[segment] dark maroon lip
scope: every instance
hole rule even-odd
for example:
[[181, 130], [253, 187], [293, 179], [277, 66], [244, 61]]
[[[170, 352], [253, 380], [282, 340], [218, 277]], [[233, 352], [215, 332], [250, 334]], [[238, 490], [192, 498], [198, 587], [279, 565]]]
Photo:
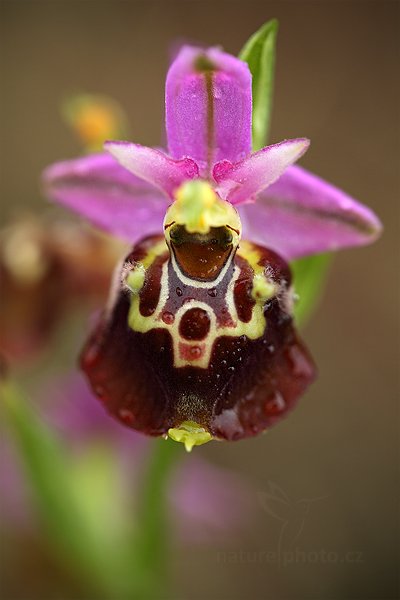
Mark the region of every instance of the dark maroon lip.
[[[233, 288], [235, 319], [244, 324], [250, 320], [255, 303], [251, 293], [254, 272], [244, 255], [232, 253], [230, 266], [217, 286], [210, 288], [199, 287], [193, 277], [190, 284], [183, 284], [172, 266], [169, 253], [164, 252], [147, 268], [144, 286], [139, 293], [140, 315], [146, 319], [154, 319], [154, 326], [145, 331], [138, 331], [129, 326], [128, 319], [131, 308], [131, 295], [121, 288], [109, 315], [100, 322], [82, 351], [81, 365], [94, 391], [110, 414], [125, 425], [151, 436], [165, 435], [170, 428], [176, 428], [186, 421], [193, 421], [217, 438], [232, 441], [256, 435], [272, 425], [286, 415], [315, 378], [316, 370], [311, 356], [294, 329], [292, 317], [283, 308], [282, 296], [289, 292], [290, 272], [285, 261], [275, 253], [267, 249], [251, 245], [260, 255], [259, 264], [270, 274], [279, 292], [264, 304], [263, 314], [267, 324], [262, 335], [255, 339], [234, 334], [235, 321], [230, 312], [232, 308], [227, 300], [232, 278], [239, 269], [239, 275]], [[144, 260], [153, 247], [162, 240], [160, 235], [138, 242], [127, 258], [125, 269]], [[156, 312], [161, 292], [162, 272], [168, 279], [169, 293], [159, 318]], [[215, 315], [217, 327], [224, 327], [225, 334], [217, 336], [210, 347], [211, 314]], [[209, 349], [209, 360], [204, 367], [197, 366], [196, 360]], [[175, 366], [177, 347], [184, 360], [182, 366]], [[173, 346], [176, 329], [181, 337], [178, 346]]]

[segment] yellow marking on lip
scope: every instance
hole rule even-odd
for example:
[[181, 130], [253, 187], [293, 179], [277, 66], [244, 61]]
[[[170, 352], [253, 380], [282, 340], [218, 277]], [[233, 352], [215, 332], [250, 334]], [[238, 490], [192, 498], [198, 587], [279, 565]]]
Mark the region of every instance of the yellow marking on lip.
[[150, 265], [154, 262], [154, 260], [168, 250], [168, 246], [167, 246], [164, 238], [158, 242], [151, 248], [149, 249], [147, 255], [141, 260], [137, 262], [142, 265], [147, 270]]
[[146, 270], [142, 263], [138, 263], [128, 274], [126, 278], [126, 283], [130, 290], [134, 293], [138, 293], [142, 288], [145, 280]]
[[264, 274], [255, 274], [253, 280], [252, 296], [255, 301], [259, 302], [264, 303], [275, 295], [277, 291], [277, 286], [274, 284], [268, 281]]
[[[264, 314], [264, 305], [267, 300], [279, 292], [279, 286], [269, 279], [265, 272], [265, 267], [258, 265], [262, 254], [250, 243], [243, 241], [237, 253], [249, 262], [254, 272], [252, 295], [256, 301], [250, 321], [246, 322], [240, 321], [237, 314], [234, 297], [234, 290], [235, 284], [240, 274], [240, 269], [236, 264], [232, 278], [229, 283], [225, 300], [234, 325], [228, 326], [219, 326], [212, 306], [203, 302], [192, 299], [183, 304], [176, 313], [173, 323], [165, 323], [162, 319], [162, 314], [170, 293], [168, 277], [168, 260], [164, 263], [162, 268], [160, 296], [156, 309], [152, 315], [144, 316], [140, 313], [140, 298], [138, 293], [132, 293], [128, 320], [129, 326], [135, 331], [145, 333], [156, 328], [167, 329], [172, 337], [174, 366], [178, 368], [190, 365], [206, 369], [209, 365], [214, 344], [217, 339], [222, 336], [237, 337], [244, 335], [251, 340], [257, 339], [264, 334], [267, 324]], [[181, 342], [189, 343], [179, 335], [180, 320], [186, 311], [195, 307], [202, 308], [208, 312], [211, 324], [209, 333], [204, 341], [204, 350], [198, 358], [194, 352], [193, 357], [182, 358], [179, 348]], [[147, 268], [153, 263], [155, 258], [165, 251], [166, 246], [163, 242], [155, 245], [144, 259], [140, 261], [141, 268]], [[172, 259], [172, 265], [178, 276], [182, 278], [176, 263]], [[133, 284], [140, 284], [140, 276], [133, 274]], [[188, 345], [199, 346], [198, 342], [193, 341]], [[130, 282], [128, 274], [128, 287]]]
[[242, 241], [237, 253], [249, 263], [254, 272], [252, 294], [253, 299], [258, 303], [264, 304], [269, 299], [275, 296], [279, 290], [279, 285], [269, 279], [265, 273], [265, 267], [259, 264], [261, 257], [261, 253], [250, 243], [246, 241]]

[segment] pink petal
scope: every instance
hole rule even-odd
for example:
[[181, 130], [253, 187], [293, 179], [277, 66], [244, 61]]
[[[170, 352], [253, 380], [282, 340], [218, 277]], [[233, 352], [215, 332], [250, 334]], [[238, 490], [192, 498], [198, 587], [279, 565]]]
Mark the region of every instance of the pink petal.
[[310, 141], [304, 138], [288, 140], [266, 147], [240, 162], [234, 164], [224, 161], [214, 165], [213, 176], [217, 183], [217, 191], [221, 197], [235, 204], [242, 203], [254, 199], [255, 196], [273, 183], [281, 176], [285, 169], [300, 158], [308, 148]]
[[235, 162], [242, 159], [251, 152], [251, 75], [247, 65], [238, 59], [215, 48], [203, 49], [184, 45], [169, 70], [166, 82], [166, 123], [169, 152], [175, 158], [190, 156], [199, 164], [202, 177], [208, 175], [213, 163], [225, 159]]
[[83, 158], [53, 164], [44, 171], [43, 180], [46, 195], [84, 217], [97, 226], [132, 243], [145, 235], [162, 232], [162, 225], [167, 205], [165, 198], [149, 184], [133, 175], [119, 164], [110, 154], [94, 154]]
[[199, 172], [197, 164], [191, 158], [184, 158], [180, 160], [174, 160], [159, 150], [128, 142], [118, 141], [109, 141], [104, 144], [105, 149], [112, 154], [117, 161], [130, 172], [158, 188], [171, 198], [173, 198], [174, 192], [179, 185], [186, 180], [198, 177]]
[[280, 179], [261, 194], [255, 203], [244, 205], [238, 208], [243, 220], [244, 235], [253, 241], [272, 248], [287, 259], [293, 259], [308, 255], [337, 250], [342, 248], [368, 244], [378, 238], [382, 230], [382, 226], [376, 215], [368, 208], [355, 200], [339, 189], [300, 167], [292, 166], [286, 170]]

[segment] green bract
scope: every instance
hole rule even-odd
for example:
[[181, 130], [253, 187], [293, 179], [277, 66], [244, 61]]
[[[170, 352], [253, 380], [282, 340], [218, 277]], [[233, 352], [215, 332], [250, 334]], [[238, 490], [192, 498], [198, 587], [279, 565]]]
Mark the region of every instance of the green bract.
[[278, 29], [278, 22], [275, 18], [264, 24], [258, 31], [251, 36], [244, 46], [239, 54], [239, 58], [247, 63], [252, 74], [253, 114], [252, 121], [253, 151], [256, 151], [265, 146], [268, 135], [271, 112], [275, 61], [276, 40]]

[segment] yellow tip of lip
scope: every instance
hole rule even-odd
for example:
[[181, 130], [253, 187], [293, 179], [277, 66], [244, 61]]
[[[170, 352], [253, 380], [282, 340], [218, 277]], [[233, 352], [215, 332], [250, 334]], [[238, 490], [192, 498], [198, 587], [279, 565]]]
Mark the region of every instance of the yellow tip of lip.
[[170, 428], [168, 431], [168, 435], [172, 440], [183, 443], [187, 452], [190, 452], [194, 446], [205, 444], [213, 439], [210, 433], [193, 421], [186, 421], [176, 428]]

